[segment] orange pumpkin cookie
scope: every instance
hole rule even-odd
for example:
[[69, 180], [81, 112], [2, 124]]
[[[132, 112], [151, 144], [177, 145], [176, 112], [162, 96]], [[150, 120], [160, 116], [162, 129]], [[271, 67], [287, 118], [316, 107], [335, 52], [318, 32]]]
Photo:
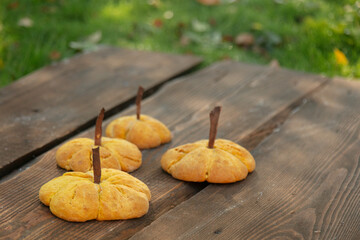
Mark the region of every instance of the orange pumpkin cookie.
[[242, 180], [246, 178], [249, 172], [255, 171], [255, 160], [249, 151], [237, 144], [225, 139], [219, 139], [215, 141], [217, 124], [220, 112], [220, 107], [217, 107], [210, 113], [211, 125], [209, 140], [201, 140], [194, 143], [187, 144], [170, 149], [162, 156], [161, 163], [163, 169], [177, 179], [194, 182], [203, 182], [205, 181], [213, 183], [230, 183]]
[[42, 186], [39, 192], [40, 201], [47, 206], [49, 206], [52, 213], [56, 216], [67, 221], [78, 222], [83, 222], [94, 219], [99, 220], [113, 220], [137, 218], [142, 216], [148, 212], [151, 195], [147, 186], [141, 181], [122, 171], [113, 169], [100, 169], [99, 147], [93, 150], [94, 168], [94, 172], [68, 172], [63, 175], [52, 180]]
[[100, 153], [101, 163], [104, 168], [110, 168], [122, 170], [128, 172], [134, 171], [142, 165], [142, 155], [137, 146], [123, 139], [111, 139], [105, 137], [101, 138], [101, 126], [104, 113], [103, 109], [99, 116], [96, 129], [98, 137], [98, 143], [94, 143], [94, 141], [88, 138], [80, 138], [72, 140], [66, 143], [59, 148], [56, 153], [56, 159], [58, 166], [67, 170], [86, 172], [92, 169], [92, 156], [91, 151], [94, 146], [100, 146]]
[[141, 102], [141, 98], [143, 93], [143, 88], [139, 86], [139, 89], [136, 101], [137, 109], [137, 115], [131, 116], [127, 116], [121, 117], [113, 121], [107, 126], [106, 131], [106, 136], [113, 138], [125, 139], [130, 142], [131, 142], [141, 149], [153, 148], [165, 143], [170, 142], [172, 137], [170, 131], [164, 124], [157, 120], [149, 116], [145, 115], [140, 115]]

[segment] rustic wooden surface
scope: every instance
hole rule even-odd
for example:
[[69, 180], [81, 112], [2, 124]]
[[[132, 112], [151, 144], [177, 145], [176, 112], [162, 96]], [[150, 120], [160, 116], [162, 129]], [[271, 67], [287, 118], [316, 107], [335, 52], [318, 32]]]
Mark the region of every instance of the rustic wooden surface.
[[134, 235], [131, 239], [299, 239], [359, 239], [360, 235], [360, 122], [360, 84], [356, 82], [334, 81], [308, 99], [300, 109], [258, 147], [253, 151], [257, 164], [255, 172], [242, 182], [226, 185], [210, 185], [188, 200], [169, 211], [143, 230]]
[[[275, 68], [262, 67], [230, 62], [220, 62], [208, 68], [166, 84], [156, 93], [143, 102], [142, 111], [164, 122], [172, 131], [174, 138], [172, 142], [155, 149], [143, 151], [143, 164], [141, 168], [132, 174], [148, 184], [153, 196], [150, 207], [149, 213], [142, 218], [126, 221], [120, 221], [98, 222], [94, 221], [78, 224], [66, 222], [53, 216], [47, 207], [41, 204], [37, 197], [38, 191], [42, 184], [57, 176], [61, 175], [64, 171], [56, 167], [54, 159], [54, 149], [48, 152], [44, 158], [12, 179], [0, 184], [1, 200], [0, 229], [0, 237], [4, 238], [47, 239], [63, 238], [90, 239], [129, 238], [151, 223], [157, 224], [157, 219], [170, 210], [193, 196], [192, 200], [200, 190], [212, 187], [205, 183], [186, 183], [176, 180], [161, 170], [160, 163], [160, 157], [168, 148], [181, 144], [207, 138], [209, 125], [208, 120], [208, 113], [212, 107], [219, 104], [223, 106], [218, 132], [218, 138], [227, 138], [251, 148], [272, 132], [275, 127], [286, 119], [293, 110], [301, 106], [303, 99], [313, 92], [323, 87], [328, 79], [321, 77]], [[234, 185], [240, 188], [246, 183], [258, 175], [257, 170], [245, 180], [237, 184], [227, 185], [213, 185], [226, 189]], [[104, 123], [105, 124], [116, 117], [135, 113], [135, 108], [132, 106]], [[93, 136], [93, 129], [84, 132], [79, 136]]]
[[135, 51], [113, 48], [106, 48], [97, 52], [81, 55], [62, 63], [41, 69], [17, 81], [8, 87], [0, 89], [0, 135], [7, 137], [0, 142], [0, 150], [2, 154], [0, 160], [0, 177], [32, 158], [32, 156], [40, 153], [64, 139], [75, 132], [90, 126], [92, 121], [102, 106], [109, 110], [123, 107], [136, 96], [137, 86], [142, 85], [148, 92], [175, 76], [197, 65], [200, 61], [199, 57], [187, 56], [181, 56]]

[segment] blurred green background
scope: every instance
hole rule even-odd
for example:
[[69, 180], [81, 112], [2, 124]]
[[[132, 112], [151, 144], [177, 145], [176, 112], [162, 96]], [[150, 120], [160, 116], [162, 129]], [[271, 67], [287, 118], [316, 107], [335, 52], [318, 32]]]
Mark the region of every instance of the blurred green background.
[[229, 59], [260, 64], [278, 63], [283, 67], [304, 71], [324, 74], [328, 76], [337, 75], [354, 78], [360, 78], [360, 1], [348, 0], [223, 0], [214, 5], [205, 5], [210, 1], [182, 0], [125, 0], [119, 1], [97, 0], [2, 0], [0, 7], [0, 86], [4, 86], [29, 73], [45, 65], [68, 58], [79, 52], [91, 51], [102, 45], [113, 45], [126, 48], [175, 53], [200, 55], [205, 60], [202, 66], [224, 59]]

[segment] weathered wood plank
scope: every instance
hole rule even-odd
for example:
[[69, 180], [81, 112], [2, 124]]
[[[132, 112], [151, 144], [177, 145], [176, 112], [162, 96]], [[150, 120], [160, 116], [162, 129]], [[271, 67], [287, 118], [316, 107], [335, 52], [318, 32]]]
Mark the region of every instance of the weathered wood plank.
[[[44, 158], [14, 178], [0, 185], [0, 190], [3, 197], [0, 202], [1, 206], [5, 210], [0, 213], [0, 228], [6, 229], [0, 233], [0, 237], [43, 238], [74, 238], [78, 239], [119, 238], [128, 238], [174, 207], [203, 189], [207, 184], [186, 183], [176, 180], [161, 170], [160, 163], [160, 156], [170, 147], [208, 137], [208, 112], [214, 105], [219, 104], [223, 106], [218, 136], [240, 141], [258, 129], [297, 102], [305, 95], [317, 88], [327, 80], [325, 78], [283, 70], [230, 62], [222, 62], [184, 78], [179, 79], [167, 84], [158, 92], [144, 101], [142, 105], [142, 111], [164, 122], [171, 130], [174, 135], [174, 139], [171, 143], [155, 149], [143, 151], [143, 166], [132, 174], [146, 183], [152, 192], [152, 197], [149, 213], [142, 218], [128, 221], [98, 222], [93, 221], [81, 224], [76, 224], [63, 221], [51, 215], [49, 209], [41, 204], [37, 196], [40, 186], [54, 177], [59, 176], [63, 171], [55, 166], [54, 155], [54, 150], [50, 151]], [[133, 106], [119, 115], [135, 114], [135, 110]], [[93, 129], [85, 132], [82, 136], [93, 136]]]
[[356, 82], [335, 81], [317, 93], [294, 115], [279, 129], [254, 150], [257, 168], [244, 182], [228, 185], [210, 185], [193, 197], [162, 216], [142, 231], [135, 235], [132, 239], [305, 239], [359, 239], [360, 233], [360, 107], [360, 84]]
[[48, 66], [15, 82], [10, 86], [0, 89], [0, 135], [4, 138], [0, 143], [0, 176], [19, 165], [27, 161], [32, 155], [43, 151], [45, 146], [60, 140], [82, 127], [89, 126], [89, 122], [95, 118], [98, 111], [102, 106], [110, 110], [135, 97], [138, 85], [142, 85], [147, 90], [151, 89], [196, 65], [200, 62], [200, 58], [189, 56], [180, 56], [156, 53], [134, 51], [114, 48], [106, 48], [99, 51], [74, 57], [68, 61], [52, 66]]

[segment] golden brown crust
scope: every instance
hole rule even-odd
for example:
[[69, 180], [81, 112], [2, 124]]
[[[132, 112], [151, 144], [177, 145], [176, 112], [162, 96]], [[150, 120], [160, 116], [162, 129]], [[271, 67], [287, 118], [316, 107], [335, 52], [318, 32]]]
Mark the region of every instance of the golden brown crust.
[[207, 181], [213, 183], [229, 183], [239, 181], [246, 178], [247, 174], [255, 169], [255, 161], [251, 154], [244, 148], [237, 144], [225, 139], [217, 139], [213, 149], [207, 148], [208, 140], [201, 140], [194, 143], [182, 145], [172, 149], [170, 149], [162, 156], [161, 163], [163, 169], [175, 178], [186, 181], [199, 182]]
[[172, 137], [171, 133], [165, 125], [159, 121], [151, 117], [142, 114], [139, 121], [134, 114], [134, 116], [127, 116], [119, 118], [113, 121], [107, 126], [106, 131], [106, 137], [125, 139], [137, 145], [140, 149], [144, 149], [153, 148], [165, 143], [170, 142]]
[[42, 203], [50, 207], [51, 212], [58, 217], [68, 221], [78, 222], [82, 222], [94, 219], [101, 220], [114, 220], [136, 218], [140, 217], [147, 213], [151, 196], [150, 191], [144, 183], [128, 174], [119, 170], [111, 169], [102, 169], [102, 175], [100, 184], [95, 184], [93, 178], [92, 172], [83, 173], [81, 172], [67, 172], [62, 176], [54, 179], [43, 185], [39, 192], [39, 198]]
[[[110, 168], [117, 169], [129, 172], [133, 171], [140, 167], [142, 162], [142, 155], [137, 146], [123, 139], [112, 139], [103, 137], [100, 149], [101, 166], [104, 168]], [[56, 160], [58, 165], [66, 170], [70, 170], [84, 172], [88, 171], [92, 169], [92, 149], [94, 145], [94, 141], [88, 138], [78, 138], [67, 142], [58, 149], [56, 153]]]

